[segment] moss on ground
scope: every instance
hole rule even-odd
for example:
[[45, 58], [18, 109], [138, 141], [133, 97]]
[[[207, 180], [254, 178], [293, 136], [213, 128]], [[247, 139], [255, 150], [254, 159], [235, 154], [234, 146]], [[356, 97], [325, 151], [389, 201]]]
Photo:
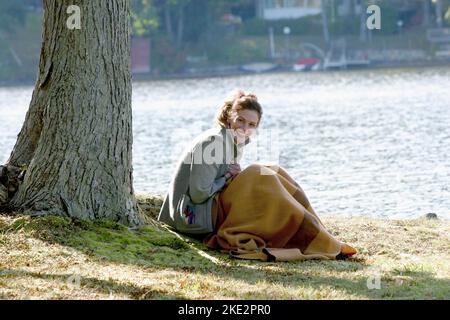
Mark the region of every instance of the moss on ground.
[[49, 244], [57, 244], [70, 247], [100, 259], [121, 263], [135, 264], [145, 266], [183, 267], [192, 264], [201, 264], [205, 263], [196, 253], [189, 250], [189, 243], [167, 230], [146, 226], [133, 230], [121, 224], [108, 220], [89, 221], [58, 216], [48, 216], [36, 218], [31, 218], [27, 216], [23, 216], [15, 218], [10, 218], [9, 224], [4, 218], [0, 227], [0, 233], [4, 238], [9, 234], [18, 232], [30, 237], [44, 241]]
[[[37, 298], [50, 299], [233, 299], [450, 299], [450, 222], [443, 220], [390, 220], [336, 217], [323, 217], [323, 221], [338, 238], [355, 246], [360, 251], [355, 259], [343, 261], [311, 261], [283, 263], [269, 263], [233, 259], [216, 251], [209, 250], [199, 241], [174, 233], [157, 224], [135, 229], [107, 220], [87, 221], [56, 216], [33, 218], [23, 215], [9, 216], [0, 214], [0, 298], [9, 299]], [[158, 206], [153, 200], [146, 199], [146, 203], [152, 203], [152, 211]]]

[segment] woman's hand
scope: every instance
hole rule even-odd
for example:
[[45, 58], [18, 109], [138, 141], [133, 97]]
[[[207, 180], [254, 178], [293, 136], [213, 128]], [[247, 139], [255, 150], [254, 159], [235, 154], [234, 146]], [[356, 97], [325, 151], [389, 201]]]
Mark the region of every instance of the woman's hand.
[[231, 178], [235, 176], [241, 172], [241, 168], [239, 164], [240, 163], [232, 163], [231, 165], [230, 163], [228, 170], [225, 174], [225, 176], [227, 179]]

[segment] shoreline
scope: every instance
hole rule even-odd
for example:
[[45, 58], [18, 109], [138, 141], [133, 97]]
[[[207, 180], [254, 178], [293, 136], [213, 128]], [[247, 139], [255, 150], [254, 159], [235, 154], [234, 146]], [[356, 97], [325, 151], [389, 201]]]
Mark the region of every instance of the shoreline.
[[[288, 73], [306, 74], [311, 73], [313, 74], [331, 72], [360, 71], [365, 71], [389, 69], [416, 68], [426, 68], [450, 66], [450, 60], [446, 61], [446, 60], [439, 61], [433, 60], [420, 60], [418, 61], [395, 62], [387, 63], [375, 63], [367, 67], [341, 69], [343, 70], [337, 69], [304, 72], [294, 71], [289, 65], [288, 67], [282, 66], [271, 71], [257, 72], [252, 72], [240, 70], [236, 70], [227, 72], [209, 72], [194, 74], [186, 72], [174, 74], [168, 74], [156, 76], [151, 74], [132, 74], [132, 82], [160, 81], [179, 80], [185, 80], [228, 77], [246, 76], [267, 74]], [[35, 80], [27, 80], [18, 82], [0, 81], [0, 88], [4, 88], [26, 86], [35, 86]]]
[[435, 68], [439, 67], [450, 66], [450, 61], [410, 61], [412, 62], [396, 63], [388, 63], [374, 64], [370, 66], [358, 68], [336, 69], [303, 72], [295, 71], [290, 67], [280, 67], [270, 71], [260, 72], [237, 71], [235, 72], [214, 72], [203, 74], [197, 74], [199, 75], [184, 73], [160, 76], [144, 75], [133, 75], [133, 81], [137, 82], [156, 81], [185, 80], [205, 79], [210, 78], [249, 76], [255, 75], [276, 74], [284, 74], [282, 73], [291, 74], [317, 74], [337, 72], [358, 71], [360, 72], [378, 70], [394, 69], [411, 68], [415, 68], [419, 69], [424, 68]]
[[158, 76], [146, 75], [133, 75], [133, 81], [139, 82], [152, 81], [181, 80], [212, 78], [245, 76], [269, 74], [291, 73], [296, 74], [316, 74], [332, 72], [361, 71], [381, 70], [388, 69], [417, 68], [430, 68], [435, 67], [450, 66], [450, 61], [410, 61], [412, 62], [394, 63], [382, 63], [374, 64], [370, 66], [357, 68], [337, 69], [301, 72], [292, 70], [292, 67], [280, 67], [270, 71], [258, 72], [239, 71], [231, 72], [214, 72], [202, 74], [192, 74], [184, 73], [169, 75]]
[[[387, 222], [400, 221], [414, 221], [422, 219], [430, 220], [435, 221], [442, 221], [445, 223], [450, 223], [450, 217], [448, 217], [439, 213], [431, 212], [425, 212], [415, 217], [383, 217], [365, 216], [359, 215], [337, 214], [322, 214], [318, 217], [326, 219], [338, 219], [342, 220], [351, 219], [359, 219], [378, 220]], [[141, 209], [144, 210], [146, 216], [156, 219], [164, 199], [164, 195], [142, 192], [137, 191], [135, 194], [136, 199]]]

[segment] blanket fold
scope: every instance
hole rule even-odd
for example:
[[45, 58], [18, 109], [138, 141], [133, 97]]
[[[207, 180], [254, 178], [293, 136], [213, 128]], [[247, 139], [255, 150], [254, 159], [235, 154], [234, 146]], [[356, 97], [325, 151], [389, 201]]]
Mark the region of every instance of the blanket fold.
[[[255, 259], [265, 261], [290, 261], [312, 259], [334, 259], [339, 255], [344, 244], [328, 232], [325, 227], [309, 204], [300, 187], [282, 167], [254, 164], [248, 167], [240, 173], [227, 185], [225, 189], [215, 195], [212, 209], [216, 222], [215, 231], [203, 240], [208, 247], [229, 252], [233, 257], [245, 259]], [[356, 250], [348, 246], [353, 255]]]

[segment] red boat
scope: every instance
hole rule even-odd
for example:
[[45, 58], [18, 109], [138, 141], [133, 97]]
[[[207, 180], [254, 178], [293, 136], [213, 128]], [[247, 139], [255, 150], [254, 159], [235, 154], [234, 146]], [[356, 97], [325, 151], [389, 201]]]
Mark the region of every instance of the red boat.
[[319, 69], [320, 67], [321, 60], [318, 58], [309, 57], [311, 58], [302, 58], [296, 61], [296, 62], [292, 68], [296, 71], [314, 71]]

